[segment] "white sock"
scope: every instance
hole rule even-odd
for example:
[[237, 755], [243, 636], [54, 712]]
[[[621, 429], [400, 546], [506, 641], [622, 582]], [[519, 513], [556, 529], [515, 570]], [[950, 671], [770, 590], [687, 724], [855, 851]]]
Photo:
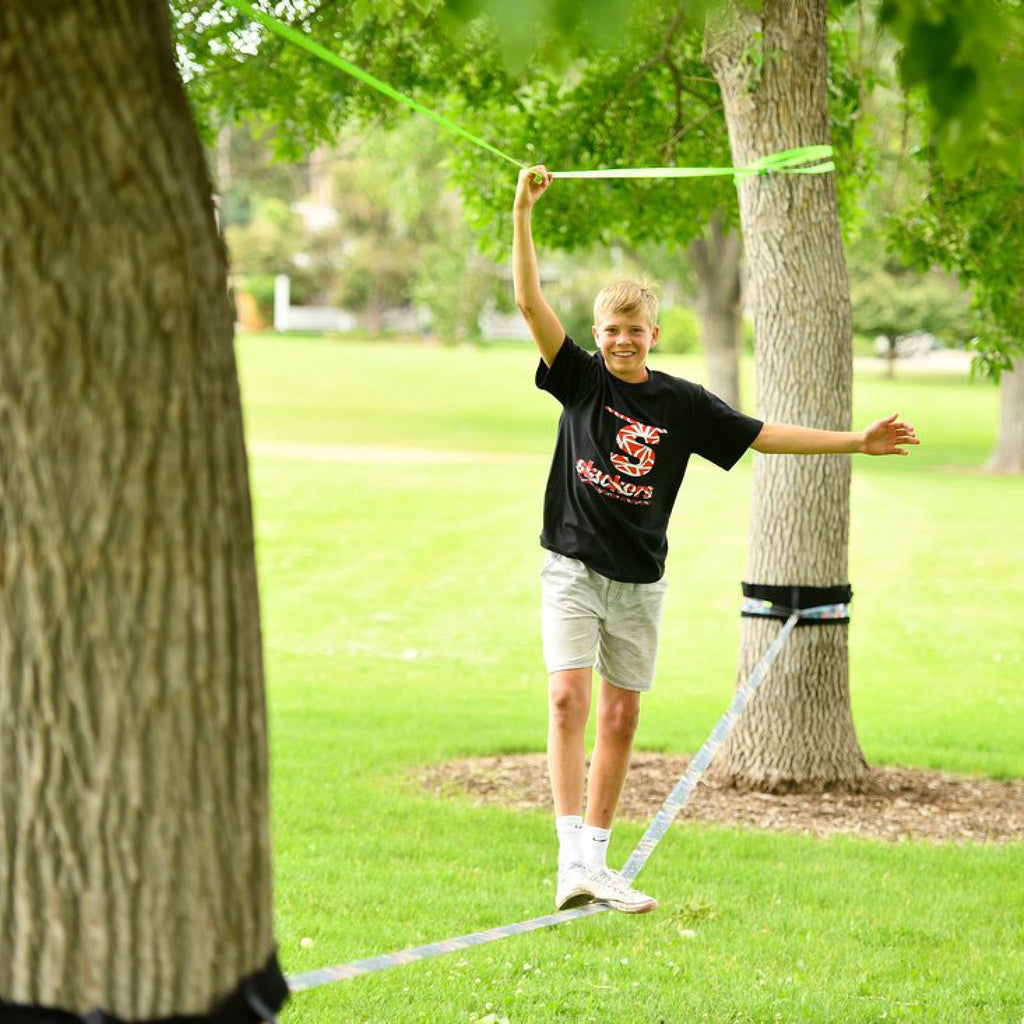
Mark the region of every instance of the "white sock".
[[584, 862], [591, 867], [607, 867], [607, 852], [610, 840], [611, 830], [589, 825], [584, 825], [582, 831], [582, 839]]
[[583, 833], [583, 824], [582, 817], [577, 815], [556, 816], [556, 832], [559, 843], [559, 853], [558, 862], [560, 870], [572, 863], [583, 862], [584, 858]]

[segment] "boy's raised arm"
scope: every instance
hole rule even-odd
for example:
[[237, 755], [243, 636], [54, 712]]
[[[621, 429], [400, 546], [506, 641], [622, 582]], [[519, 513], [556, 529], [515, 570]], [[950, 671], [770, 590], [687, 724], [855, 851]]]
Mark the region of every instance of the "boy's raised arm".
[[532, 238], [531, 221], [532, 208], [535, 202], [551, 184], [552, 176], [542, 165], [520, 171], [514, 207], [513, 266], [515, 297], [517, 305], [527, 323], [540, 354], [546, 364], [551, 366], [565, 338], [564, 328], [542, 294], [536, 255]]

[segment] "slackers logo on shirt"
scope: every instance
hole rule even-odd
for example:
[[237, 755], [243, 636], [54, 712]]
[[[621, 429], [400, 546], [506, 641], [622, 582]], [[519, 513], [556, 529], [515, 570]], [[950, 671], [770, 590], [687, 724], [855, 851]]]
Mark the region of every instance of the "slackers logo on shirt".
[[610, 453], [610, 461], [618, 472], [614, 474], [606, 473], [594, 464], [593, 460], [578, 459], [575, 467], [580, 478], [604, 496], [639, 505], [650, 505], [654, 492], [653, 486], [636, 484], [622, 478], [621, 473], [628, 477], [638, 478], [649, 474], [655, 463], [655, 453], [652, 446], [659, 444], [661, 434], [667, 433], [666, 429], [646, 425], [605, 405], [605, 409], [626, 423], [616, 434], [616, 444], [625, 455], [616, 452]]

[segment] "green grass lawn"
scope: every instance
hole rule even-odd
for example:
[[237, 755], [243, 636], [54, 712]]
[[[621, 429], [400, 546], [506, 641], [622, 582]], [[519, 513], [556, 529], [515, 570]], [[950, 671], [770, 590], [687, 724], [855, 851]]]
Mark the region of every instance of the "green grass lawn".
[[[270, 703], [277, 926], [281, 960], [290, 974], [545, 914], [552, 908], [555, 847], [551, 817], [425, 794], [416, 783], [416, 766], [446, 758], [543, 749], [546, 711], [538, 629], [541, 498], [558, 406], [532, 387], [533, 357], [527, 347], [457, 350], [262, 337], [241, 339], [238, 347], [249, 438], [253, 445], [379, 445], [482, 453], [477, 461], [396, 463], [255, 455], [252, 463]], [[674, 827], [644, 870], [643, 885], [663, 901], [660, 911], [637, 920], [610, 914], [296, 995], [286, 1021], [451, 1022], [687, 1021], [1022, 1022], [1024, 1013], [1024, 848], [815, 839], [686, 825]], [[869, 760], [1004, 777], [1024, 775], [1024, 540], [1019, 536], [1024, 480], [979, 473], [994, 440], [996, 389], [943, 377], [886, 381], [871, 375], [855, 384], [857, 423], [899, 410], [927, 442], [910, 459], [854, 460], [850, 573], [856, 594], [851, 632], [852, 691], [859, 736]], [[752, 456], [730, 473], [693, 463], [670, 531], [670, 590], [656, 690], [645, 702], [639, 749], [692, 752], [730, 699], [738, 644], [738, 583], [744, 572]], [[644, 827], [633, 822], [616, 828], [611, 860], [624, 859]], [[653, 365], [700, 380], [700, 360], [657, 356]]]

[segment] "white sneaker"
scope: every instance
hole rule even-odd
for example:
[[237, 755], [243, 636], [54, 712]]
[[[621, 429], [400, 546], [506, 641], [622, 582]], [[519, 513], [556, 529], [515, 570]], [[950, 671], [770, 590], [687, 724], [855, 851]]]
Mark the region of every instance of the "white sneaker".
[[558, 910], [570, 909], [592, 902], [594, 897], [590, 885], [588, 868], [581, 862], [573, 862], [559, 869], [557, 881], [556, 898], [556, 906]]
[[596, 901], [605, 902], [614, 909], [628, 913], [642, 913], [654, 910], [659, 906], [656, 899], [634, 889], [621, 873], [606, 867], [598, 867], [589, 869], [589, 889]]

